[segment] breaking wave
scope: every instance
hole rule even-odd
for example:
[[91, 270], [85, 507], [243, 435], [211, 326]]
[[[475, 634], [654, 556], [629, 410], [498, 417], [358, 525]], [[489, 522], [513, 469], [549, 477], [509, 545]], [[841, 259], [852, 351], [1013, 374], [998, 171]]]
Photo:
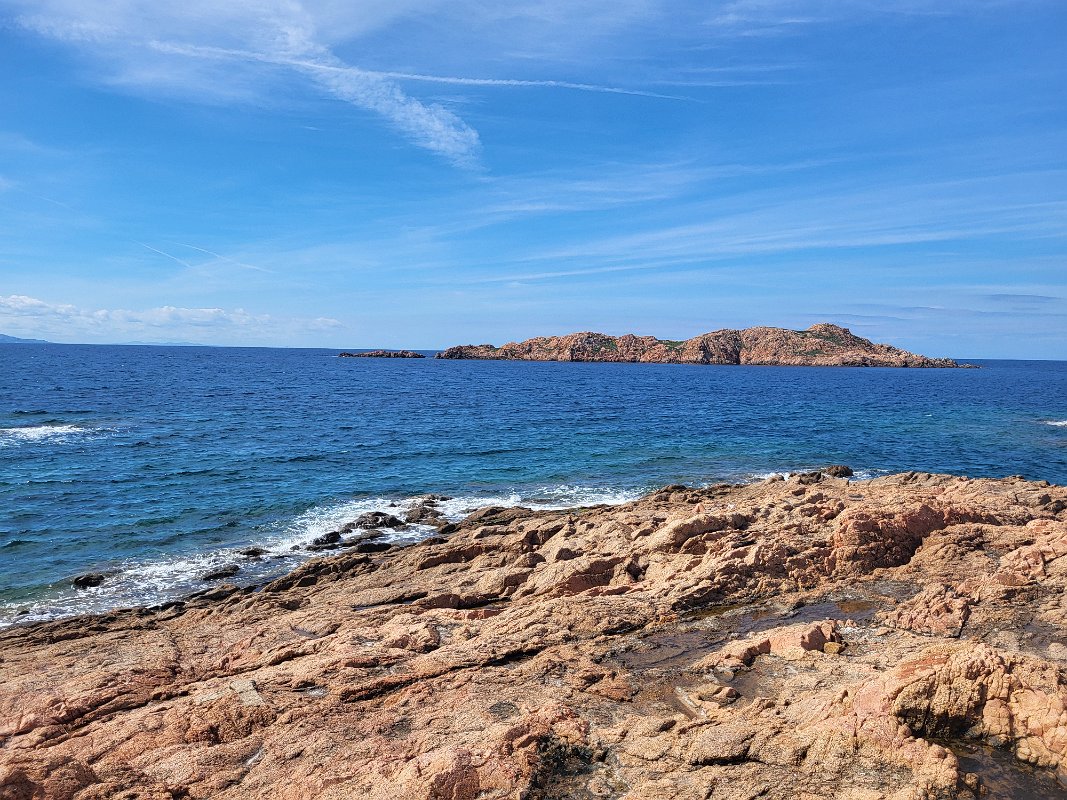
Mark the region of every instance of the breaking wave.
[[45, 442], [54, 443], [62, 443], [96, 437], [107, 431], [107, 429], [91, 428], [70, 424], [50, 424], [44, 425], [0, 428], [0, 447], [7, 446]]
[[[99, 586], [78, 590], [65, 582], [32, 601], [0, 603], [0, 627], [127, 607], [153, 605], [173, 600], [219, 584], [219, 580], [205, 578], [213, 572], [236, 566], [238, 570], [224, 581], [244, 585], [258, 584], [282, 575], [312, 557], [344, 552], [344, 548], [321, 551], [307, 549], [318, 538], [355, 522], [363, 513], [386, 512], [402, 520], [411, 507], [427, 496], [401, 498], [373, 497], [314, 507], [293, 518], [277, 522], [253, 540], [200, 553], [171, 556], [144, 562], [130, 560], [98, 569], [105, 579]], [[528, 491], [457, 496], [435, 501], [435, 507], [447, 521], [457, 522], [476, 510], [488, 506], [523, 507], [545, 510], [604, 504], [619, 504], [639, 498], [645, 491], [587, 487], [562, 484]], [[410, 523], [399, 529], [386, 529], [373, 541], [391, 544], [413, 544], [437, 533], [436, 526]], [[245, 554], [252, 548], [259, 552], [253, 556]], [[356, 527], [350, 533], [357, 536], [362, 529]]]

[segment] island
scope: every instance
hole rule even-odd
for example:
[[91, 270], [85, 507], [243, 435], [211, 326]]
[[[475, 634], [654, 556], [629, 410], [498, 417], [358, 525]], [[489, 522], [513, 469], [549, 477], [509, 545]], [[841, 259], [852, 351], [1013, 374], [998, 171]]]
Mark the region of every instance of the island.
[[393, 351], [380, 349], [363, 352], [341, 352], [338, 357], [347, 358], [405, 358], [418, 359], [425, 358], [425, 355], [412, 350], [401, 350]]
[[486, 507], [418, 544], [317, 558], [261, 587], [223, 584], [168, 604], [0, 630], [0, 798], [248, 798], [558, 799], [562, 798], [836, 800], [1062, 797], [1067, 779], [1067, 488], [1021, 478], [977, 479], [912, 472], [857, 482], [841, 466], [745, 485], [667, 486], [626, 505], [552, 511]]
[[4, 334], [0, 334], [0, 344], [48, 344], [52, 343], [42, 339], [26, 338], [22, 338]]
[[562, 336], [538, 337], [497, 347], [490, 344], [455, 346], [438, 353], [436, 359], [455, 359], [596, 362], [629, 362], [716, 365], [900, 367], [927, 368], [950, 368], [973, 367], [947, 358], [930, 358], [856, 336], [849, 329], [828, 323], [820, 323], [801, 331], [771, 327], [753, 327], [741, 330], [723, 329], [684, 340], [667, 340], [629, 334], [617, 337], [595, 332], [582, 332]]

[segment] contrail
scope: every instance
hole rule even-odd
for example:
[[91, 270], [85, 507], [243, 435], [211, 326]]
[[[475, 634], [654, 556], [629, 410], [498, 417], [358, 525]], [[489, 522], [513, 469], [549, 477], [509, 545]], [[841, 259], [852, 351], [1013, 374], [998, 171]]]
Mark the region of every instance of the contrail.
[[366, 77], [406, 80], [456, 85], [496, 87], [537, 87], [558, 88], [579, 91], [619, 94], [660, 99], [697, 102], [694, 98], [650, 92], [642, 90], [566, 81], [480, 78], [456, 76], [443, 76], [404, 72], [367, 70], [346, 65], [331, 64], [322, 61], [288, 57], [234, 49], [153, 41], [150, 46], [162, 52], [188, 56], [244, 59], [285, 66], [296, 67], [324, 72], [344, 73]]
[[400, 80], [408, 80], [457, 85], [515, 87], [544, 87], [603, 93], [621, 94], [652, 98], [685, 101], [690, 101], [694, 99], [682, 96], [662, 94], [641, 90], [556, 80], [497, 79], [428, 75], [424, 74], [386, 71], [373, 73], [380, 76]]
[[188, 268], [192, 269], [196, 268], [193, 265], [177, 257], [142, 242], [136, 240], [132, 240], [136, 243], [147, 249], [179, 263]]
[[239, 261], [229, 257], [201, 247], [185, 243], [177, 242], [172, 242], [172, 244], [196, 250], [214, 257], [234, 264], [243, 268], [273, 274], [274, 271], [254, 265]]

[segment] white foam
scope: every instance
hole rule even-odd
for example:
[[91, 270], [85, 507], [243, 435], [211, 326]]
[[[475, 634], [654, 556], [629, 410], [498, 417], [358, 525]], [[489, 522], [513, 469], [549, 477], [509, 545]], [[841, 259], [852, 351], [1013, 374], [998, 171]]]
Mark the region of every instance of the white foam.
[[1060, 427], [1067, 427], [1067, 420], [1061, 420], [1059, 421], [1047, 421], [1044, 423], [1051, 426]]
[[26, 443], [47, 442], [63, 442], [80, 439], [100, 433], [101, 429], [88, 428], [69, 424], [48, 425], [0, 428], [0, 446], [16, 445]]
[[774, 478], [788, 478], [790, 472], [786, 471], [771, 471], [773, 472], [751, 473], [744, 476], [745, 482], [752, 482], [752, 483], [765, 481]]
[[[159, 604], [218, 584], [222, 581], [203, 581], [203, 575], [235, 563], [241, 570], [226, 582], [253, 584], [290, 570], [306, 559], [345, 552], [345, 548], [313, 552], [304, 548], [316, 538], [338, 529], [369, 512], [385, 512], [401, 519], [422, 497], [401, 498], [374, 497], [315, 507], [291, 519], [279, 522], [255, 546], [266, 551], [261, 559], [249, 559], [240, 554], [249, 544], [188, 555], [167, 557], [149, 562], [124, 561], [100, 586], [77, 591], [65, 586], [39, 601], [0, 604], [0, 628], [17, 623], [27, 623], [124, 607]], [[563, 484], [528, 491], [458, 496], [437, 503], [435, 507], [448, 521], [457, 522], [473, 511], [486, 506], [521, 506], [542, 510], [627, 502], [643, 495], [642, 491], [586, 487]], [[398, 530], [385, 529], [376, 541], [392, 544], [413, 544], [437, 533], [436, 526], [410, 525]]]

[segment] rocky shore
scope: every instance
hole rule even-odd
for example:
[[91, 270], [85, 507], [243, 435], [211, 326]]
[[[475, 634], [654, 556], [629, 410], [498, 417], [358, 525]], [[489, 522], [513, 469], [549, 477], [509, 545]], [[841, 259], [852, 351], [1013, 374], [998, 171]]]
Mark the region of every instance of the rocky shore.
[[754, 327], [741, 330], [721, 330], [680, 341], [658, 339], [654, 337], [627, 335], [615, 337], [599, 333], [586, 332], [554, 337], [540, 337], [496, 347], [488, 344], [451, 347], [437, 354], [436, 358], [449, 359], [667, 363], [723, 365], [834, 366], [868, 366], [934, 368], [954, 368], [970, 366], [945, 358], [930, 358], [856, 336], [848, 329], [822, 322], [802, 331], [768, 327]]
[[349, 352], [347, 351], [339, 353], [339, 357], [346, 358], [409, 358], [418, 359], [425, 358], [424, 354], [409, 350], [399, 350], [395, 351], [378, 349], [364, 352]]
[[992, 797], [1064, 797], [1067, 766], [1067, 489], [1017, 478], [991, 480], [911, 473], [864, 481], [813, 473], [744, 486], [669, 487], [628, 505], [551, 512], [487, 508], [421, 545], [319, 558], [262, 588], [221, 587], [178, 603], [11, 629], [0, 633], [0, 798], [318, 798], [727, 800], [772, 799], [905, 800]]

